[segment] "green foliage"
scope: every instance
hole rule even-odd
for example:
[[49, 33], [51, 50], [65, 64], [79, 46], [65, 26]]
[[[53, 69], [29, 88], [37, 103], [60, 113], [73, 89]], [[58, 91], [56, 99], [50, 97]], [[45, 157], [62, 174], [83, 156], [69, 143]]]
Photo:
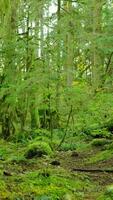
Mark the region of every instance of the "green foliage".
[[[71, 1], [60, 0], [56, 1], [50, 0], [40, 1], [34, 0], [0, 0], [0, 23], [1, 27], [0, 32], [0, 136], [7, 140], [7, 142], [0, 140], [0, 170], [8, 164], [9, 168], [13, 166], [13, 162], [18, 168], [17, 172], [22, 172], [4, 181], [0, 171], [0, 198], [7, 199], [9, 195], [13, 199], [33, 199], [35, 194], [36, 199], [68, 199], [74, 196], [77, 199], [84, 199], [84, 187], [87, 191], [91, 184], [86, 180], [82, 182], [78, 177], [74, 180], [59, 176], [54, 173], [48, 177], [41, 176], [37, 171], [34, 172], [28, 171], [23, 175], [24, 167], [22, 165], [33, 163], [40, 164], [40, 159], [29, 160], [25, 158], [40, 157], [43, 155], [50, 155], [44, 159], [54, 155], [54, 151], [58, 146], [65, 135], [65, 137], [60, 149], [64, 151], [73, 150], [77, 149], [80, 153], [95, 148], [98, 152], [100, 147], [101, 151], [87, 161], [90, 163], [95, 163], [113, 157], [113, 144], [108, 140], [112, 140], [113, 126], [113, 72], [112, 68], [113, 64], [113, 11], [112, 13], [113, 2], [109, 0], [95, 1], [86, 0], [78, 1]], [[6, 191], [10, 186], [10, 181], [12, 181], [14, 188], [8, 192]], [[13, 141], [16, 144], [9, 143], [8, 141]], [[99, 138], [91, 141], [92, 138]]]
[[107, 186], [105, 193], [105, 195], [108, 195], [109, 197], [113, 197], [113, 185], [108, 185], [110, 186]]
[[[7, 189], [5, 182], [6, 181], [0, 181], [0, 188], [1, 192], [8, 190]], [[1, 176], [1, 172], [0, 174]]]
[[[111, 135], [111, 134], [105, 127], [105, 129], [100, 127], [104, 127], [107, 124], [109, 124], [109, 122], [112, 118], [113, 110], [112, 101], [113, 95], [110, 93], [103, 92], [99, 92], [99, 94], [97, 93], [94, 97], [92, 92], [90, 95], [87, 99], [87, 103], [83, 106], [82, 105], [80, 106], [79, 104], [79, 110], [77, 111], [73, 111], [73, 116], [74, 116], [76, 120], [74, 124], [74, 128], [78, 133], [82, 131], [83, 132], [93, 136], [96, 137], [96, 136], [109, 138]], [[84, 102], [84, 97], [83, 99], [81, 95], [82, 102], [83, 100]], [[74, 103], [75, 107], [76, 109], [76, 105]]]
[[43, 137], [44, 136], [48, 137], [50, 135], [50, 131], [46, 129], [37, 129], [33, 131], [34, 135], [34, 137], [41, 136]]
[[74, 143], [68, 143], [64, 142], [60, 148], [59, 150], [63, 151], [67, 151], [72, 150], [70, 151], [76, 150], [76, 144]]
[[[107, 3], [103, 6], [98, 3], [101, 12], [97, 12], [97, 22], [99, 17], [102, 19], [94, 25], [93, 14], [90, 20], [89, 19], [94, 8], [96, 9], [97, 4], [93, 5], [92, 2], [87, 1], [83, 4], [78, 2], [76, 4], [71, 2], [63, 2], [59, 12], [51, 13], [50, 10], [51, 5], [56, 8], [53, 1], [30, 1], [26, 2], [25, 5], [23, 0], [18, 0], [13, 3], [10, 1], [7, 2], [2, 0], [0, 3], [2, 12], [1, 25], [3, 23], [1, 32], [3, 36], [1, 39], [1, 60], [0, 81], [1, 85], [0, 96], [0, 107], [1, 124], [9, 128], [9, 135], [12, 137], [17, 138], [17, 141], [22, 141], [27, 140], [27, 134], [29, 139], [35, 138], [39, 131], [41, 126], [41, 116], [45, 121], [45, 126], [47, 129], [60, 128], [65, 129], [70, 108], [72, 105], [72, 111], [69, 124], [68, 129], [76, 131], [78, 133], [95, 126], [100, 126], [109, 121], [112, 117], [113, 111], [112, 100], [113, 96], [111, 92], [112, 88], [112, 78], [110, 75], [112, 63], [112, 48], [111, 44], [113, 39], [111, 31], [112, 25], [112, 13], [110, 8], [111, 2]], [[93, 77], [97, 77], [99, 72], [99, 81], [103, 83], [94, 92]], [[92, 68], [96, 67], [98, 72], [98, 66], [94, 66], [93, 65], [93, 57], [100, 57], [99, 62], [100, 70], [98, 73]], [[8, 115], [8, 123], [3, 123], [5, 116], [6, 111]], [[93, 35], [93, 29], [97, 24], [99, 25], [96, 30], [98, 34]], [[39, 110], [44, 110], [43, 116], [40, 115]], [[101, 38], [99, 33], [97, 30], [101, 30], [102, 27]], [[97, 51], [92, 50], [96, 46]], [[94, 55], [93, 55], [95, 51], [98, 56]], [[40, 23], [39, 27], [35, 25]], [[26, 20], [28, 20], [28, 24], [26, 24]], [[46, 114], [48, 110], [50, 114]], [[4, 130], [3, 135], [6, 134]], [[36, 4], [38, 9], [36, 10]], [[27, 8], [24, 10], [24, 6]]]
[[113, 142], [111, 140], [110, 144], [106, 145], [105, 146], [106, 149], [111, 150], [113, 149]]

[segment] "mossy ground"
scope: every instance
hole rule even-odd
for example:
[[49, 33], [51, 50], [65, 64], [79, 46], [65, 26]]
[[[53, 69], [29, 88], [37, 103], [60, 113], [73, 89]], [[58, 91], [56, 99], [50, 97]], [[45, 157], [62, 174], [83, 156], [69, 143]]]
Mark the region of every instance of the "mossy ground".
[[[26, 159], [24, 155], [29, 145], [29, 142], [24, 144], [6, 142], [3, 140], [0, 141], [0, 200], [4, 199], [15, 200], [31, 200], [29, 199], [37, 200], [83, 200], [81, 199], [90, 200], [101, 199], [105, 197], [106, 193], [106, 187], [113, 184], [113, 173], [99, 172], [101, 173], [85, 172], [79, 172], [73, 171], [74, 168], [91, 169], [103, 168], [107, 168], [112, 169], [113, 151], [112, 149], [103, 149], [103, 147], [96, 147], [92, 145], [92, 141], [85, 139], [82, 137], [76, 137], [72, 139], [74, 140], [73, 145], [71, 141], [67, 140], [67, 142], [63, 144], [62, 149], [59, 151], [54, 152], [54, 155], [50, 156], [49, 155], [38, 158]], [[53, 166], [50, 164], [52, 160], [57, 160], [60, 162], [60, 166]], [[78, 156], [72, 157], [72, 151], [78, 151]]]

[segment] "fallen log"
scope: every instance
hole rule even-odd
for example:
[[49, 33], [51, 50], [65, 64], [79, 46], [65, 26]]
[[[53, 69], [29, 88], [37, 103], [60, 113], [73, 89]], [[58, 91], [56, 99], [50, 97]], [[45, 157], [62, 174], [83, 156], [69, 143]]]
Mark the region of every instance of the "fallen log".
[[101, 172], [105, 173], [103, 172], [109, 173], [113, 173], [113, 169], [99, 169], [101, 168], [95, 169], [88, 169], [84, 168], [86, 169], [80, 168], [73, 168], [72, 171], [80, 172], [84, 172], [97, 173]]

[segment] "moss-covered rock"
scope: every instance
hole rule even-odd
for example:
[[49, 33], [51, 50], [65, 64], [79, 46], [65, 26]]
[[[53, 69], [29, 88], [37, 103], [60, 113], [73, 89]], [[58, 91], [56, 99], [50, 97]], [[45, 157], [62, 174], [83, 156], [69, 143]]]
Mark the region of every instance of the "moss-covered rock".
[[39, 141], [37, 141], [29, 145], [27, 151], [25, 153], [25, 158], [30, 159], [34, 158], [35, 157], [42, 157], [44, 155], [52, 155], [53, 153], [51, 148], [48, 143]]

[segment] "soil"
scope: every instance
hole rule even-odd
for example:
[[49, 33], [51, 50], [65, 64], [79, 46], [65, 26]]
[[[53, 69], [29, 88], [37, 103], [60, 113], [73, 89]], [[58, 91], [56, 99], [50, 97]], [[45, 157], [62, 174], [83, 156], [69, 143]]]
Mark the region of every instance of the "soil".
[[[66, 169], [71, 172], [83, 173], [87, 173], [93, 180], [95, 180], [99, 182], [99, 184], [106, 185], [106, 183], [108, 184], [113, 183], [113, 158], [109, 159], [110, 160], [101, 161], [97, 163], [90, 164], [86, 162], [89, 158], [90, 157], [92, 157], [96, 152], [97, 154], [98, 150], [93, 150], [89, 152], [79, 153], [77, 157], [73, 157], [71, 156], [72, 152], [71, 151], [67, 152], [58, 152], [56, 158], [57, 159], [60, 161], [61, 165], [64, 169]], [[109, 169], [112, 169], [111, 172], [112, 173], [106, 172], [108, 170], [109, 172]], [[81, 169], [84, 171], [78, 170], [76, 171], [76, 169]], [[100, 169], [104, 171], [103, 172], [99, 171]], [[87, 172], [86, 171], [86, 170], [90, 170]]]

